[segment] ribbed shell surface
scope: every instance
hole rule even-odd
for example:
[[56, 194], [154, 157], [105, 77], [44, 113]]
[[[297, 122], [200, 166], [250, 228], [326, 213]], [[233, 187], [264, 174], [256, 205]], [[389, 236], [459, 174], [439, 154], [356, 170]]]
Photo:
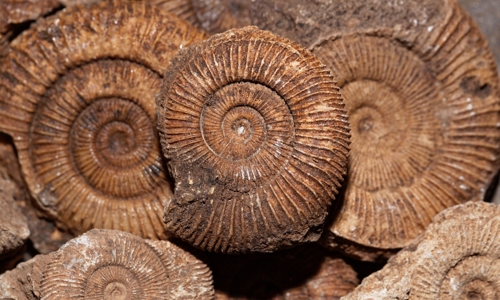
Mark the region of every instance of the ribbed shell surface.
[[143, 3], [128, 3], [117, 1], [104, 1], [93, 6], [68, 8], [45, 20], [41, 20], [15, 40], [3, 63], [0, 78], [0, 129], [13, 136], [24, 176], [31, 193], [40, 208], [60, 225], [78, 234], [95, 227], [125, 230], [149, 239], [165, 237], [161, 218], [165, 202], [172, 194], [172, 189], [162, 161], [157, 133], [154, 96], [161, 85], [161, 79], [173, 56], [180, 48], [204, 38], [197, 30], [175, 16]]
[[298, 243], [317, 240], [328, 209], [340, 186], [346, 166], [349, 138], [349, 131], [342, 99], [328, 70], [308, 51], [287, 40], [253, 27], [228, 31], [179, 53], [166, 76], [161, 94], [157, 99], [158, 125], [164, 153], [170, 159], [169, 168], [175, 180], [175, 199], [166, 204], [164, 220], [168, 230], [194, 245], [205, 250], [230, 253], [256, 251], [271, 251]]

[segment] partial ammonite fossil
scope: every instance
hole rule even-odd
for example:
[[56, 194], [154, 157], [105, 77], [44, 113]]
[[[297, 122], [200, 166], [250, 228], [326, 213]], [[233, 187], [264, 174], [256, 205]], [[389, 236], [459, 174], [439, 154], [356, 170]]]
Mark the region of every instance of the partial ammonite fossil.
[[213, 272], [215, 288], [215, 299], [265, 299], [286, 300], [313, 299], [317, 300], [332, 299], [339, 299], [353, 290], [359, 283], [356, 272], [340, 257], [329, 254], [317, 244], [308, 244], [291, 249], [268, 254], [258, 254], [231, 256], [219, 254], [208, 255], [208, 264]]
[[381, 270], [364, 279], [361, 285], [352, 293], [342, 299], [460, 299], [498, 299], [500, 295], [500, 241], [498, 237], [500, 233], [500, 209], [499, 205], [482, 202], [470, 202], [447, 209], [435, 217], [433, 222], [424, 234], [389, 260], [388, 264]]
[[[325, 238], [325, 243], [365, 260], [374, 260], [408, 244], [425, 229], [435, 214], [448, 207], [473, 199], [482, 199], [498, 168], [500, 148], [500, 106], [497, 74], [494, 60], [485, 39], [471, 18], [454, 0], [426, 1], [397, 1], [392, 5], [375, 0], [314, 2], [297, 0], [257, 2], [263, 14], [253, 13], [261, 18], [256, 21], [259, 26], [276, 31], [305, 45], [332, 71], [344, 97], [351, 127], [352, 140], [347, 181], [342, 204]], [[295, 26], [277, 26], [279, 20], [285, 20]]]
[[273, 251], [280, 248], [318, 239], [329, 207], [340, 187], [347, 160], [349, 130], [342, 99], [330, 73], [323, 64], [308, 51], [285, 39], [253, 27], [229, 31], [179, 52], [166, 76], [161, 94], [157, 99], [159, 130], [164, 153], [169, 160], [169, 169], [175, 180], [175, 198], [166, 204], [164, 220], [168, 230], [199, 248], [219, 252]]
[[190, 0], [192, 4], [197, 17], [204, 29], [213, 34], [223, 32], [230, 29], [245, 27], [245, 26], [252, 25], [251, 6], [255, 0]]
[[0, 77], [0, 129], [13, 136], [26, 182], [38, 205], [61, 226], [75, 233], [81, 233], [95, 227], [125, 230], [149, 239], [165, 237], [161, 218], [165, 202], [172, 196], [171, 188], [162, 161], [157, 133], [154, 96], [161, 85], [161, 79], [173, 56], [179, 49], [204, 38], [196, 29], [173, 15], [145, 4], [114, 1], [105, 1], [84, 9], [77, 7], [69, 8], [45, 20], [41, 20], [12, 43], [12, 49], [5, 58]]
[[16, 31], [16, 27], [25, 22], [32, 21], [50, 12], [60, 6], [58, 0], [2, 0], [0, 3], [0, 57], [6, 54], [6, 51], [9, 43]]
[[[11, 296], [17, 294], [20, 299], [31, 299], [30, 295], [37, 295], [37, 299], [51, 300], [60, 299], [167, 299], [213, 299], [214, 293], [211, 272], [208, 267], [194, 256], [170, 242], [146, 240], [125, 232], [112, 230], [94, 229], [67, 243], [58, 251], [42, 257], [37, 256], [33, 263], [21, 265], [19, 269], [0, 277], [0, 296]], [[18, 275], [17, 281], [12, 275]]]

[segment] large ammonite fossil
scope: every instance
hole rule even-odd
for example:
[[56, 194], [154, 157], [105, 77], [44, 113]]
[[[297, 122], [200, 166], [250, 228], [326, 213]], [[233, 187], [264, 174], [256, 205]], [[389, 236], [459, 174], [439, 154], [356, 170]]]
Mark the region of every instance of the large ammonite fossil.
[[498, 237], [500, 233], [500, 209], [498, 205], [482, 202], [469, 202], [448, 209], [437, 215], [425, 233], [389, 260], [388, 264], [381, 270], [364, 279], [362, 284], [352, 293], [343, 299], [439, 299], [475, 299], [492, 300], [500, 298], [500, 241]]
[[171, 196], [171, 187], [162, 163], [157, 133], [155, 129], [156, 119], [154, 96], [161, 85], [161, 78], [174, 54], [181, 48], [201, 39], [202, 35], [192, 27], [175, 16], [143, 3], [104, 1], [86, 9], [81, 7], [69, 8], [37, 24], [14, 41], [9, 55], [5, 58], [0, 76], [0, 129], [13, 136], [26, 182], [38, 205], [61, 225], [76, 233], [83, 232], [95, 227], [124, 230], [148, 238], [164, 237], [164, 230], [161, 218], [165, 203]]
[[174, 59], [157, 102], [158, 112], [158, 125], [164, 154], [170, 159], [169, 168], [175, 180], [175, 198], [166, 204], [164, 220], [168, 230], [199, 248], [219, 252], [271, 251], [295, 244], [318, 239], [328, 209], [340, 186], [347, 162], [349, 131], [343, 103], [329, 70], [309, 52], [290, 41], [252, 27], [239, 30], [232, 30], [184, 50]]
[[211, 272], [205, 264], [188, 252], [169, 242], [146, 240], [125, 232], [113, 230], [94, 229], [68, 242], [56, 252], [38, 256], [33, 260], [21, 265], [15, 270], [0, 277], [0, 295], [21, 299], [65, 300], [70, 299], [111, 299], [136, 300], [149, 299], [153, 300], [174, 299], [214, 299], [214, 290]]
[[[254, 20], [259, 27], [274, 30], [305, 45], [332, 71], [344, 97], [351, 127], [352, 141], [347, 179], [343, 202], [325, 238], [325, 245], [337, 248], [365, 260], [374, 260], [408, 244], [425, 229], [435, 214], [447, 207], [473, 199], [482, 199], [498, 168], [500, 145], [500, 129], [498, 77], [494, 61], [486, 41], [473, 21], [454, 0], [400, 1], [390, 5], [376, 0], [314, 2], [299, 0], [258, 1], [260, 11], [252, 14], [262, 17]], [[292, 24], [278, 27], [280, 18]]]
[[[474, 199], [482, 199], [498, 168], [500, 148], [500, 106], [496, 66], [486, 41], [473, 21], [454, 0], [442, 1], [436, 8], [436, 1], [426, 6], [429, 14], [427, 20], [412, 22], [420, 24], [406, 28], [395, 26], [382, 30], [364, 29], [348, 33], [341, 33], [319, 44], [313, 51], [335, 74], [345, 100], [352, 131], [352, 143], [344, 202], [330, 229], [327, 243], [341, 244], [344, 239], [363, 246], [381, 249], [391, 249], [403, 247], [424, 230], [435, 214], [450, 206]], [[369, 254], [363, 259], [374, 259]], [[406, 11], [401, 18], [410, 13]]]

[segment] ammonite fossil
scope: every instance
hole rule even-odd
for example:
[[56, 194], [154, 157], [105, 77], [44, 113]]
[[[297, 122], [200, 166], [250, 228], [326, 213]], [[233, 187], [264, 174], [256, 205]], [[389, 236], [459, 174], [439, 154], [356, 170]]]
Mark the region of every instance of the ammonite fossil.
[[170, 242], [146, 240], [122, 231], [99, 229], [94, 229], [68, 242], [56, 252], [46, 255], [38, 255], [30, 262], [20, 265], [17, 269], [0, 276], [0, 297], [16, 295], [15, 299], [42, 299], [47, 300], [62, 299], [159, 299], [213, 299], [214, 291], [211, 272], [208, 267], [194, 256]]
[[105, 1], [84, 9], [77, 7], [69, 8], [45, 20], [41, 20], [12, 43], [12, 49], [5, 58], [0, 77], [0, 129], [13, 136], [26, 182], [38, 205], [61, 226], [78, 233], [97, 227], [123, 230], [148, 238], [165, 237], [161, 218], [165, 203], [171, 196], [171, 187], [162, 163], [157, 133], [154, 95], [161, 85], [161, 78], [174, 54], [181, 48], [201, 39], [203, 35], [188, 24], [173, 15], [143, 3], [122, 3], [118, 1]]
[[346, 166], [349, 131], [343, 103], [330, 73], [311, 53], [289, 41], [251, 26], [243, 29], [229, 31], [180, 52], [173, 61], [160, 95], [157, 99], [159, 130], [164, 154], [170, 159], [169, 168], [175, 180], [175, 198], [166, 204], [164, 220], [168, 230], [197, 247], [210, 251], [231, 253], [253, 251], [272, 251], [282, 247], [318, 239], [327, 210], [339, 189]]
[[[473, 21], [454, 0], [396, 2], [392, 5], [374, 0], [317, 2], [276, 0], [269, 2], [259, 2], [262, 14], [255, 13], [259, 27], [274, 30], [305, 45], [332, 71], [344, 97], [352, 131], [352, 141], [346, 186], [342, 204], [325, 238], [325, 245], [338, 248], [364, 260], [374, 260], [408, 244], [425, 229], [435, 214], [447, 207], [473, 199], [482, 199], [498, 168], [500, 147], [500, 125], [498, 79], [494, 61], [486, 41]], [[278, 20], [285, 20], [293, 25], [278, 26]]]
[[482, 202], [470, 202], [447, 209], [435, 217], [433, 222], [424, 234], [389, 260], [388, 264], [381, 270], [364, 279], [361, 285], [352, 293], [343, 299], [461, 299], [498, 299], [500, 295], [500, 240], [498, 236], [500, 232], [500, 209], [499, 205]]
[[253, 0], [190, 0], [192, 4], [197, 17], [204, 29], [213, 34], [223, 32], [230, 29], [244, 27], [252, 24], [251, 10], [250, 9], [253, 4]]
[[208, 264], [213, 272], [215, 288], [215, 299], [221, 300], [232, 299], [261, 299], [290, 300], [309, 299], [314, 300], [339, 299], [353, 290], [358, 284], [357, 274], [344, 260], [337, 256], [329, 254], [317, 244], [309, 244], [286, 250], [273, 253], [230, 256], [221, 254], [208, 254]]

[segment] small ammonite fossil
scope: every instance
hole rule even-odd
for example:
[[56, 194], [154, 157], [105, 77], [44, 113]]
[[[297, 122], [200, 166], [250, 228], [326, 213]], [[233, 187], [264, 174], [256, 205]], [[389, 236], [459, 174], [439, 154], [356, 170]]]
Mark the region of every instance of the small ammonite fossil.
[[[494, 61], [486, 40], [470, 17], [454, 0], [397, 1], [392, 5], [375, 0], [344, 1], [338, 0], [328, 1], [276, 0], [257, 2], [263, 14], [254, 13], [259, 19], [254, 20], [259, 27], [274, 30], [307, 46], [334, 74], [345, 102], [351, 128], [352, 140], [347, 179], [342, 204], [325, 237], [325, 245], [339, 249], [364, 260], [374, 260], [407, 245], [424, 230], [436, 214], [447, 207], [473, 199], [482, 199], [499, 166], [500, 142], [500, 126], [498, 77]], [[280, 20], [289, 22], [295, 26], [278, 26]]]
[[81, 233], [95, 227], [124, 230], [147, 238], [160, 238], [165, 236], [161, 218], [165, 202], [171, 197], [172, 189], [163, 165], [156, 128], [155, 95], [161, 85], [161, 79], [173, 56], [179, 49], [204, 37], [195, 28], [171, 14], [142, 2], [103, 1], [93, 6], [68, 8], [45, 20], [41, 20], [12, 43], [9, 53], [4, 60], [0, 77], [0, 130], [13, 136], [25, 180], [38, 206], [50, 217], [56, 220], [61, 227], [70, 229], [74, 233]]
[[349, 130], [342, 99], [330, 73], [311, 53], [290, 41], [253, 27], [229, 31], [179, 52], [166, 76], [161, 94], [157, 99], [158, 125], [164, 153], [169, 160], [169, 170], [175, 179], [175, 198], [166, 205], [164, 219], [168, 230], [199, 248], [219, 252], [273, 251], [279, 248], [318, 239], [328, 209], [340, 186], [346, 166], [349, 138]]
[[295, 248], [273, 253], [242, 255], [209, 254], [207, 263], [213, 272], [215, 288], [215, 299], [219, 300], [240, 299], [259, 299], [290, 300], [309, 299], [314, 300], [339, 299], [353, 290], [359, 283], [356, 272], [340, 257], [330, 254], [317, 244], [307, 244]]
[[150, 299], [154, 300], [173, 299], [213, 299], [214, 291], [211, 272], [207, 266], [190, 253], [167, 241], [145, 240], [129, 233], [114, 230], [94, 229], [70, 241], [57, 251], [47, 255], [37, 256], [33, 263], [21, 265], [19, 269], [6, 274], [0, 278], [0, 296], [18, 295], [20, 299], [32, 299], [29, 295], [37, 295], [36, 299], [50, 300], [85, 299], [112, 299], [135, 300]]
[[252, 25], [251, 8], [255, 0], [190, 0], [192, 4], [197, 17], [204, 29], [213, 34], [220, 33], [233, 28], [240, 28], [245, 26]]
[[343, 298], [347, 300], [362, 299], [473, 299], [493, 300], [500, 298], [500, 238], [500, 205], [482, 202], [469, 202], [448, 209], [437, 215], [428, 229], [411, 244], [392, 257], [384, 268], [364, 279], [361, 285], [351, 294]]

